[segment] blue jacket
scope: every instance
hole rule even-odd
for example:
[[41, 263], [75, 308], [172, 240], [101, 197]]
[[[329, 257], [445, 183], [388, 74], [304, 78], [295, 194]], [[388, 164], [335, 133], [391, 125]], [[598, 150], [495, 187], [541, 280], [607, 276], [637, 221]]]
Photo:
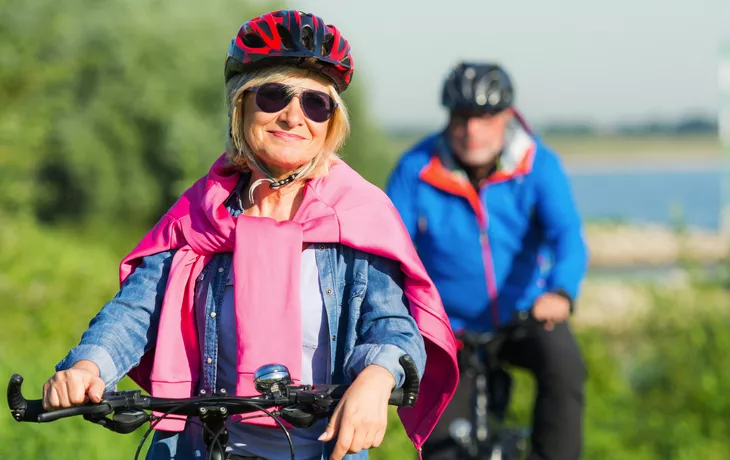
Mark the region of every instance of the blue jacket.
[[[397, 386], [401, 386], [406, 377], [398, 360], [405, 352], [413, 357], [421, 377], [425, 369], [426, 358], [424, 342], [414, 319], [410, 316], [402, 288], [404, 279], [398, 262], [375, 256], [337, 244], [319, 244], [315, 253], [321, 291], [332, 291], [333, 295], [323, 296], [331, 338], [331, 383], [350, 383], [367, 365], [376, 364], [389, 370], [395, 377]], [[97, 364], [107, 388], [113, 387], [155, 343], [160, 310], [174, 250], [145, 257], [142, 263], [127, 279], [117, 295], [101, 309], [84, 333], [80, 342], [57, 366], [57, 370], [67, 369], [80, 360], [89, 360]], [[201, 378], [197, 390], [210, 390], [216, 388], [219, 334], [219, 319], [227, 280], [232, 264], [231, 253], [222, 253], [214, 256], [204, 269], [196, 285], [196, 308], [205, 308], [197, 314], [199, 330], [204, 331], [201, 361]], [[147, 456], [148, 460], [183, 460], [208, 458], [202, 445], [199, 426], [189, 422], [183, 433], [156, 432]], [[228, 210], [234, 215], [241, 213], [240, 200], [233, 193]], [[329, 458], [335, 443], [330, 441], [323, 449], [323, 459]], [[367, 458], [367, 451], [345, 457], [354, 460]]]
[[476, 190], [455, 163], [442, 133], [432, 135], [424, 139], [403, 155], [388, 181], [387, 192], [399, 211], [427, 270], [440, 292], [453, 329], [488, 331], [512, 318], [516, 310], [529, 310], [539, 296], [546, 292], [561, 292], [572, 300], [578, 296], [581, 282], [587, 270], [587, 251], [582, 232], [582, 224], [573, 199], [569, 181], [557, 155], [521, 126], [513, 129], [497, 170]]

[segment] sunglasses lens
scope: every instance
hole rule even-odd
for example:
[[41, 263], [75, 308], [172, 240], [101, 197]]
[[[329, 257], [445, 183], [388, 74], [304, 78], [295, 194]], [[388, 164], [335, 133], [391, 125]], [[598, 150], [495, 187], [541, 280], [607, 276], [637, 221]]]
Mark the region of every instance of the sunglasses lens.
[[[293, 96], [293, 91], [286, 85], [279, 83], [267, 83], [260, 86], [257, 91], [255, 101], [258, 108], [264, 112], [273, 113], [283, 110], [290, 102]], [[328, 120], [334, 112], [336, 105], [334, 101], [330, 95], [321, 91], [311, 90], [306, 90], [301, 92], [300, 98], [302, 109], [306, 117], [315, 122], [323, 122]]]
[[291, 96], [288, 94], [286, 86], [278, 83], [265, 83], [257, 90], [255, 102], [258, 108], [264, 112], [271, 113], [277, 112], [285, 108], [291, 99]]
[[328, 94], [318, 91], [308, 90], [301, 93], [301, 103], [304, 114], [314, 122], [323, 122], [328, 120], [334, 112], [335, 104], [332, 98]]

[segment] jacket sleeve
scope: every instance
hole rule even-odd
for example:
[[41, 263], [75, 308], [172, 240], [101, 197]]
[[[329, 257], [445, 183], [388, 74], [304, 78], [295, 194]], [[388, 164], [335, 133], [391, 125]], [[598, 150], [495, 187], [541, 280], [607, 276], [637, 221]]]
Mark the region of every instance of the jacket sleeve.
[[418, 215], [416, 199], [416, 192], [419, 180], [418, 171], [412, 171], [409, 163], [402, 159], [391, 174], [386, 185], [386, 192], [392, 202], [398, 211], [412, 240], [414, 239], [417, 231], [418, 221]]
[[416, 364], [421, 378], [425, 370], [426, 357], [424, 340], [413, 317], [409, 314], [408, 301], [403, 292], [404, 275], [398, 261], [372, 255], [368, 271], [368, 281], [361, 309], [361, 314], [357, 325], [358, 341], [345, 364], [345, 374], [351, 381], [368, 365], [378, 365], [385, 368], [394, 376], [397, 388], [403, 385], [405, 378], [405, 373], [398, 359], [405, 354], [409, 354]]
[[80, 360], [88, 360], [94, 362], [99, 368], [101, 378], [107, 387], [113, 387], [132, 368], [139, 363], [142, 356], [155, 344], [160, 311], [174, 251], [168, 251], [144, 257], [141, 263], [125, 281], [114, 298], [103, 306], [99, 312], [91, 321], [88, 329], [83, 333], [80, 343], [70, 351], [68, 355], [56, 365], [56, 371], [68, 369]]
[[553, 251], [555, 260], [547, 282], [547, 290], [567, 295], [571, 301], [577, 298], [581, 283], [587, 271], [588, 253], [584, 237], [581, 219], [574, 201], [569, 179], [558, 157], [551, 152], [547, 152], [538, 166], [537, 189], [537, 216], [543, 226], [547, 242]]

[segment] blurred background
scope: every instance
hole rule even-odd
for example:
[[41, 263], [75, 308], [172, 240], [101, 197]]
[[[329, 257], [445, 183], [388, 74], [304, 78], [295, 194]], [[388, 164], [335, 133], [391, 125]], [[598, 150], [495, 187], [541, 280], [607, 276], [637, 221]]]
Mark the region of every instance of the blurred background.
[[[345, 159], [368, 179], [381, 186], [399, 155], [420, 137], [443, 127], [447, 115], [439, 106], [441, 84], [450, 66], [461, 59], [500, 61], [516, 83], [518, 107], [548, 144], [560, 153], [568, 169], [580, 210], [586, 221], [592, 266], [573, 320], [589, 370], [584, 459], [730, 459], [730, 110], [730, 3], [726, 0], [617, 0], [607, 3], [568, 0], [508, 2], [461, 1], [433, 2], [370, 0], [366, 2], [189, 0], [0, 0], [0, 322], [0, 381], [16, 372], [25, 375], [27, 396], [37, 398], [54, 365], [76, 344], [92, 316], [116, 292], [118, 263], [183, 190], [223, 152], [226, 122], [222, 73], [226, 46], [243, 21], [276, 8], [291, 7], [316, 13], [339, 28], [352, 45], [357, 71], [345, 98], [352, 113], [353, 134], [342, 153]], [[116, 435], [82, 421], [66, 420], [47, 426], [17, 425], [7, 412], [0, 417], [0, 459], [132, 459], [140, 434]], [[384, 447], [371, 453], [374, 459], [405, 459], [415, 453], [394, 418]], [[527, 425], [533, 390], [531, 379], [518, 372], [510, 421]]]

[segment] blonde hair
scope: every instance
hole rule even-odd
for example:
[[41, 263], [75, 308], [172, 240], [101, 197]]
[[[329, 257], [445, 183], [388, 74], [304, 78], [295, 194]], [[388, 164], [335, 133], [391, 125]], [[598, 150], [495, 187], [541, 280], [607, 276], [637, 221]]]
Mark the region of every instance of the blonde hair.
[[327, 86], [327, 91], [337, 104], [337, 108], [330, 119], [325, 141], [322, 150], [311, 161], [311, 165], [296, 180], [303, 180], [326, 175], [331, 167], [339, 158], [337, 153], [344, 143], [349, 133], [350, 127], [348, 114], [344, 102], [332, 83], [325, 77], [313, 70], [289, 66], [276, 66], [258, 70], [232, 78], [226, 86], [228, 108], [230, 113], [226, 146], [227, 157], [230, 163], [238, 170], [247, 171], [255, 169], [267, 176], [271, 177], [271, 173], [266, 167], [255, 155], [246, 141], [243, 130], [244, 120], [243, 102], [245, 93], [249, 88], [272, 82], [283, 83], [293, 78], [311, 78]]

